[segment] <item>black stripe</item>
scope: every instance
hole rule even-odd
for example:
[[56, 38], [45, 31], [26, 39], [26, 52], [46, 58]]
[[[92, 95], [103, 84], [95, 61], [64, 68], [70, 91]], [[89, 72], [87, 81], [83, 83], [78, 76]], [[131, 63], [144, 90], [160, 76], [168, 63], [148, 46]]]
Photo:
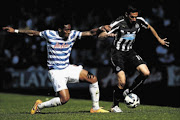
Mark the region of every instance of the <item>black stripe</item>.
[[124, 43], [126, 40], [124, 38], [123, 40], [120, 44], [120, 50], [122, 50], [122, 47]]
[[125, 51], [129, 50], [131, 44], [131, 40], [130, 40], [126, 43], [125, 50]]

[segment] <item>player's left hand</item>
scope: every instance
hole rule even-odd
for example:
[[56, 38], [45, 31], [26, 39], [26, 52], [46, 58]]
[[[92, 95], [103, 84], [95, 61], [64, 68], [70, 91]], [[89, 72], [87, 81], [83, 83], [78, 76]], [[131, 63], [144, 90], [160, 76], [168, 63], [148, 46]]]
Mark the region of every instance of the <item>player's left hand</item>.
[[160, 37], [159, 41], [161, 44], [166, 46], [169, 47], [170, 42], [165, 41], [167, 40], [167, 38], [161, 39]]
[[10, 27], [3, 27], [3, 30], [7, 30], [7, 32], [14, 33], [15, 29], [14, 31], [14, 28]]
[[107, 32], [107, 36], [110, 37], [114, 37], [118, 35], [113, 33], [108, 34]]

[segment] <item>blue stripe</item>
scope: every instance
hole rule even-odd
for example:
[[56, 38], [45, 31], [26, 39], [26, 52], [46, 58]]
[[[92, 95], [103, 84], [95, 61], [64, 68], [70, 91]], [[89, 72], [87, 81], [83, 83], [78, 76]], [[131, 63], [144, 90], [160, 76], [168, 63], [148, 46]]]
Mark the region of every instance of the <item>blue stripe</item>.
[[48, 33], [53, 36], [57, 36], [51, 31]]
[[52, 63], [52, 64], [48, 62], [48, 64], [52, 65], [53, 66], [64, 66], [68, 64], [69, 66], [69, 62], [61, 63]]
[[47, 35], [47, 31], [44, 31], [44, 33], [46, 37], [46, 38], [56, 40], [63, 40], [61, 38], [53, 37]]
[[48, 38], [46, 32], [47, 31], [43, 31], [42, 33], [43, 37], [47, 39]]
[[76, 31], [72, 31], [74, 32], [72, 36], [71, 37], [72, 40], [75, 36], [76, 34]]
[[70, 49], [68, 48], [52, 48], [56, 51], [68, 51]]
[[58, 70], [62, 70], [66, 68], [67, 67], [69, 66], [67, 66], [63, 68], [59, 68], [56, 66], [48, 66], [49, 70], [55, 69]]
[[78, 32], [78, 39], [80, 36], [80, 32]]
[[48, 36], [48, 39], [57, 40], [63, 40], [63, 39], [55, 37]]
[[65, 61], [69, 59], [69, 56], [66, 58], [61, 59], [63, 58], [48, 58], [49, 61]]
[[70, 52], [70, 51], [67, 53], [62, 53], [58, 54], [58, 53], [49, 52], [48, 51], [49, 55], [61, 56], [65, 56], [69, 54]]
[[46, 37], [47, 38], [48, 38], [47, 31], [44, 31], [44, 33]]
[[52, 45], [56, 45], [56, 42], [52, 42], [48, 41], [48, 43]]

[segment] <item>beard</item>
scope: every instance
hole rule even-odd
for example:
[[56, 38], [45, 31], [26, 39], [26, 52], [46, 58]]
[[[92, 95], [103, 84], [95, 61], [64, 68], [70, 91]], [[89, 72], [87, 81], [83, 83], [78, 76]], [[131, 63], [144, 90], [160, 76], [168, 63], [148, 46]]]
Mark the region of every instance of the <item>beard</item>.
[[136, 21], [132, 21], [132, 25], [135, 25], [136, 23]]

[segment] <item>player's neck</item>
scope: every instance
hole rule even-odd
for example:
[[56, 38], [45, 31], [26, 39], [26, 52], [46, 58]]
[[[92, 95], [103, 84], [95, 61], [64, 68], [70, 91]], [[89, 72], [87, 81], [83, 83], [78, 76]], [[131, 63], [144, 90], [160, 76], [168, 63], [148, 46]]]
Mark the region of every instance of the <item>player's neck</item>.
[[67, 41], [68, 37], [65, 36], [63, 32], [58, 32], [59, 36], [63, 38], [64, 41]]

